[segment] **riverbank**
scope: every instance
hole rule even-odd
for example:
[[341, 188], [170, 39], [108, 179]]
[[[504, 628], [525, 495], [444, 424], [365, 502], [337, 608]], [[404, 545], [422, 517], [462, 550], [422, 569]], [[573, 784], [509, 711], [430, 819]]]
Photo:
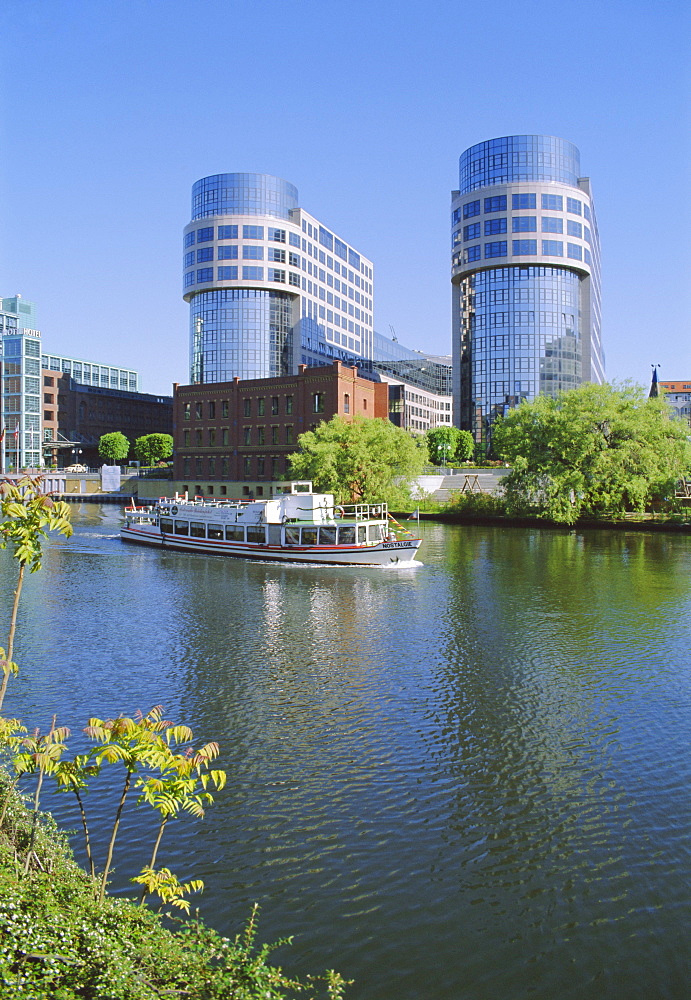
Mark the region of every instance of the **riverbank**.
[[[642, 515], [628, 515], [622, 518], [587, 518], [579, 519], [573, 525], [564, 524], [537, 517], [521, 517], [493, 514], [478, 514], [454, 511], [421, 512], [419, 516], [420, 520], [451, 524], [455, 524], [525, 528], [537, 528], [568, 531], [579, 530], [651, 531], [660, 532], [691, 533], [691, 521], [685, 520], [673, 521], [668, 516]], [[410, 512], [400, 512], [394, 515], [405, 524], [410, 516]]]
[[[255, 946], [256, 909], [244, 929], [232, 942], [197, 920], [184, 921], [176, 931], [165, 925], [160, 915], [129, 900], [106, 897], [101, 903], [95, 898], [93, 881], [76, 863], [65, 835], [60, 832], [49, 814], [40, 814], [32, 835], [32, 814], [9, 785], [7, 774], [0, 772], [0, 798], [4, 811], [0, 837], [0, 998], [60, 996], [61, 1000], [153, 1000], [166, 994], [191, 1000], [213, 1000], [231, 996], [240, 1000], [258, 1000], [266, 997], [281, 1000], [307, 990], [312, 997], [315, 983], [302, 984], [267, 962], [271, 947]], [[342, 980], [336, 973], [320, 977], [324, 995], [334, 1000], [342, 996]]]

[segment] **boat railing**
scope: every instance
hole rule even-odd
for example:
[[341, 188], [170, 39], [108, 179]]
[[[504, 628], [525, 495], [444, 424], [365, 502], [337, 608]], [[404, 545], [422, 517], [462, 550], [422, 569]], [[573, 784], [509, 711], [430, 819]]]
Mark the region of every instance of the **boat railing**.
[[335, 519], [372, 520], [386, 520], [388, 517], [388, 503], [378, 503], [374, 504], [366, 503], [359, 503], [357, 504], [350, 504], [334, 505], [333, 511]]

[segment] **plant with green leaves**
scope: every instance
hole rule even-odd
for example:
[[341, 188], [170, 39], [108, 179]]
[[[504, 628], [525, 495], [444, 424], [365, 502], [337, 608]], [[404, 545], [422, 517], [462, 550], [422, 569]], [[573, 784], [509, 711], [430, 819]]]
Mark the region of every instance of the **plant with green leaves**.
[[68, 537], [72, 534], [69, 506], [64, 502], [55, 500], [48, 494], [41, 492], [41, 478], [26, 477], [15, 483], [5, 482], [0, 485], [0, 512], [4, 519], [0, 524], [0, 548], [12, 547], [14, 557], [19, 562], [19, 569], [10, 618], [10, 626], [6, 650], [0, 648], [3, 677], [0, 687], [0, 710], [3, 704], [10, 674], [18, 673], [18, 666], [13, 660], [14, 643], [19, 603], [26, 567], [32, 574], [40, 569], [42, 558], [42, 543], [50, 531], [55, 531]]
[[130, 448], [130, 444], [125, 435], [120, 432], [112, 432], [101, 436], [99, 440], [98, 450], [100, 455], [107, 461], [114, 465], [119, 463], [128, 457]]
[[188, 726], [175, 726], [162, 718], [162, 708], [156, 705], [146, 716], [139, 712], [133, 718], [121, 717], [105, 720], [91, 718], [84, 732], [98, 743], [92, 752], [92, 757], [98, 765], [120, 763], [125, 768], [125, 776], [108, 845], [106, 861], [100, 885], [99, 899], [103, 901], [122, 812], [132, 784], [133, 776], [143, 768], [164, 766], [170, 753], [166, 737], [180, 743], [192, 739], [192, 733]]
[[541, 396], [525, 402], [495, 423], [493, 448], [513, 469], [503, 481], [503, 490], [508, 514], [527, 514], [569, 524], [581, 516], [609, 516], [644, 510], [653, 500], [674, 494], [675, 482], [691, 470], [691, 448], [688, 425], [674, 416], [662, 397], [649, 399], [643, 388], [629, 384], [619, 386], [588, 384], [553, 397]]
[[39, 810], [40, 797], [44, 776], [55, 772], [65, 748], [65, 741], [69, 735], [69, 729], [65, 727], [55, 728], [56, 717], [54, 715], [49, 732], [42, 736], [37, 728], [34, 733], [19, 740], [12, 759], [12, 765], [18, 777], [38, 772], [38, 778], [34, 792], [32, 825], [25, 865], [24, 874], [28, 873], [33, 850]]
[[163, 433], [153, 433], [139, 437], [135, 440], [134, 449], [136, 455], [143, 465], [151, 466], [162, 460], [171, 456], [173, 452], [173, 436]]
[[144, 885], [140, 902], [142, 906], [146, 895], [153, 894], [157, 895], [161, 901], [161, 907], [166, 904], [184, 910], [188, 915], [190, 911], [190, 902], [185, 898], [186, 894], [193, 892], [202, 892], [204, 888], [204, 883], [201, 879], [191, 880], [186, 883], [180, 883], [176, 876], [166, 866], [157, 871], [151, 867], [144, 867], [139, 876], [135, 877], [130, 881]]
[[445, 466], [449, 464], [465, 462], [472, 457], [475, 443], [472, 434], [468, 431], [460, 429], [454, 426], [441, 426], [429, 429], [425, 435], [432, 465]]
[[290, 457], [291, 473], [294, 478], [311, 480], [317, 490], [334, 494], [337, 503], [385, 501], [392, 505], [404, 505], [410, 502], [411, 486], [415, 478], [422, 473], [428, 458], [424, 437], [414, 437], [385, 419], [356, 417], [351, 423], [338, 415], [322, 423], [314, 430], [301, 434], [297, 441], [300, 451]]

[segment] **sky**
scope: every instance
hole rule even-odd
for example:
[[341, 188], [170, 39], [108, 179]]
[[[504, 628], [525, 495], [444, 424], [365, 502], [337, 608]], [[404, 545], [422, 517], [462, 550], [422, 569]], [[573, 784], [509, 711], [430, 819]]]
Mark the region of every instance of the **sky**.
[[46, 351], [139, 370], [144, 392], [170, 393], [172, 382], [189, 382], [188, 308], [182, 298], [182, 229], [191, 219], [190, 196], [193, 181], [209, 174], [240, 171], [276, 174], [297, 185], [300, 205], [375, 262], [374, 327], [412, 349], [451, 354], [450, 193], [458, 184], [458, 158], [467, 146], [496, 136], [530, 133], [557, 135], [579, 146], [583, 176], [591, 177], [602, 247], [603, 335], [608, 380], [648, 383], [655, 363], [661, 379], [690, 379], [691, 170], [691, 4], [686, 0], [583, 0], [577, 4], [563, 0], [442, 0], [426, 5], [410, 0], [184, 0], [4, 0], [0, 19], [4, 47], [0, 75], [0, 113], [3, 135], [0, 162], [0, 296], [20, 294], [37, 305], [37, 321]]

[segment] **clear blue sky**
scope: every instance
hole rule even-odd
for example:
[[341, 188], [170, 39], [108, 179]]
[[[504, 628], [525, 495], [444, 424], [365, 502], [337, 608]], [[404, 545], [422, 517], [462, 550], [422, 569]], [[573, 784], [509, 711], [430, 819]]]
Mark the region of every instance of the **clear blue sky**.
[[608, 378], [648, 382], [652, 363], [661, 364], [660, 378], [691, 377], [689, 121], [691, 6], [687, 0], [629, 0], [452, 2], [271, 0], [5, 0], [0, 20], [3, 37], [0, 295], [20, 294], [36, 302], [45, 346], [55, 352], [139, 368], [145, 392], [169, 392], [172, 381], [188, 382], [188, 318], [181, 296], [182, 228], [190, 219], [190, 188], [195, 179], [216, 172], [253, 171], [277, 174], [297, 184], [302, 205], [368, 255], [375, 263], [375, 326], [413, 348], [450, 354], [450, 191], [458, 185], [458, 156], [470, 144], [504, 134], [543, 133], [565, 137], [580, 146], [583, 173], [592, 179], [602, 242], [605, 346]]

